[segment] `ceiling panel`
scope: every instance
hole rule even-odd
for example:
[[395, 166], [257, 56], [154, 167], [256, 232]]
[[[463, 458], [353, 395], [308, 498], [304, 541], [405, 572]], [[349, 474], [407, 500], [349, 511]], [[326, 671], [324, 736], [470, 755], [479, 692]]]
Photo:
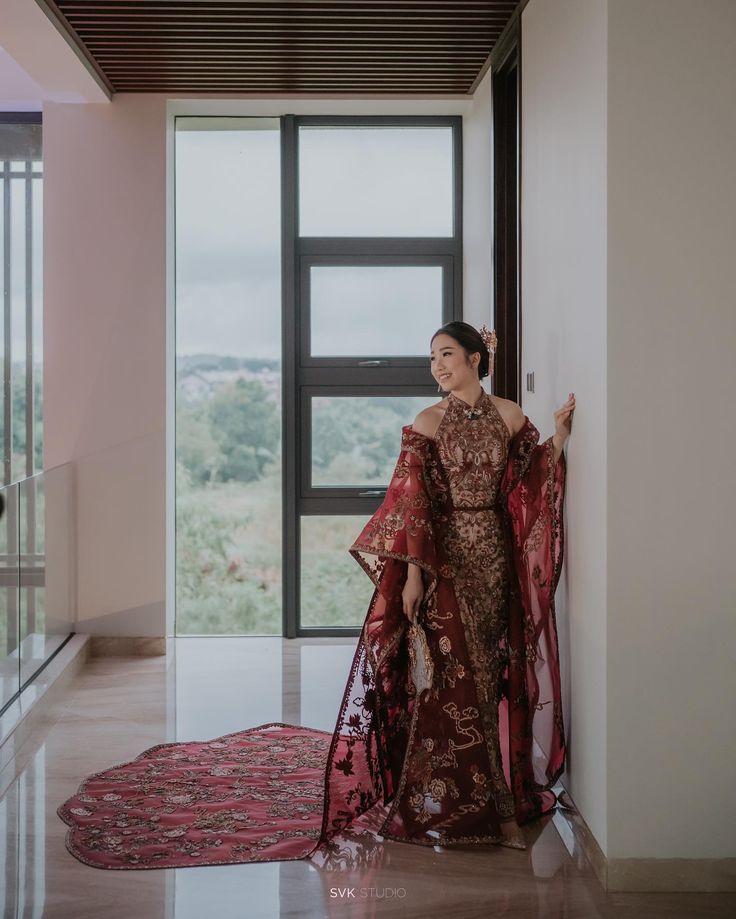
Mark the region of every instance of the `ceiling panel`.
[[517, 4], [516, 0], [394, 0], [261, 0], [257, 3], [231, 0], [37, 0], [58, 17], [114, 92], [303, 93], [327, 92], [372, 93], [469, 93]]

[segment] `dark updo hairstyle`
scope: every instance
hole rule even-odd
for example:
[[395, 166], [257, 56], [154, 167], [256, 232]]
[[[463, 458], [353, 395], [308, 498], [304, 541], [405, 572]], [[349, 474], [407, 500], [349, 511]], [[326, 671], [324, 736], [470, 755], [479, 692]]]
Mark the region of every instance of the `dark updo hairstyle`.
[[464, 321], [451, 321], [436, 331], [432, 337], [431, 342], [440, 334], [445, 334], [453, 338], [464, 350], [467, 358], [474, 352], [480, 352], [480, 361], [477, 369], [480, 380], [489, 375], [489, 362], [490, 356], [486, 345], [477, 329]]

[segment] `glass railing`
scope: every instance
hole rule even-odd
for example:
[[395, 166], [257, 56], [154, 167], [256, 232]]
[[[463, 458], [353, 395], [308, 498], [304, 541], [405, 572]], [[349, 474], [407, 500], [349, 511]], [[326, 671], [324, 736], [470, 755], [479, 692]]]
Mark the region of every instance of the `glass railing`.
[[3, 508], [0, 518], [0, 714], [16, 699], [73, 633], [75, 616], [74, 583], [75, 535], [71, 464], [65, 464], [0, 488]]

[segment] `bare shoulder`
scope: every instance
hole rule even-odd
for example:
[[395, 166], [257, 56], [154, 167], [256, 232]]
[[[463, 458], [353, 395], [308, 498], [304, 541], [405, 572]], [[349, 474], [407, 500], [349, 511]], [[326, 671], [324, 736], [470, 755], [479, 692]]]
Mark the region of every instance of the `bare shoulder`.
[[523, 426], [525, 421], [525, 415], [522, 408], [516, 403], [510, 400], [493, 395], [491, 397], [499, 412], [509, 428], [513, 437], [519, 432]]
[[434, 437], [438, 429], [447, 407], [448, 402], [447, 397], [439, 402], [420, 411], [416, 417], [412, 425], [412, 429], [418, 433], [430, 438]]

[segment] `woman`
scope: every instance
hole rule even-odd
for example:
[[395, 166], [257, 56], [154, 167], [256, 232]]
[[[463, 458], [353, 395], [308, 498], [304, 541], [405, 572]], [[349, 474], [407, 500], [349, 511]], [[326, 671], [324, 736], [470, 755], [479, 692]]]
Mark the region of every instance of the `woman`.
[[161, 744], [129, 763], [88, 778], [58, 813], [71, 826], [66, 845], [77, 858], [99, 868], [145, 868], [295, 859], [340, 852], [334, 837], [363, 825], [382, 837], [424, 845], [494, 844], [526, 849], [519, 825], [549, 810], [556, 801], [551, 788], [563, 770], [565, 752], [554, 605], [563, 549], [562, 510], [565, 475], [564, 443], [570, 432], [574, 395], [555, 414], [556, 434], [538, 446], [538, 431], [515, 403], [488, 395], [481, 387], [495, 349], [495, 334], [455, 321], [440, 328], [431, 341], [431, 373], [448, 395], [403, 428], [400, 454], [383, 502], [349, 550], [375, 583], [333, 733], [274, 722], [202, 743]]
[[[575, 394], [555, 413], [556, 435], [537, 447], [538, 432], [516, 403], [488, 395], [480, 386], [495, 348], [495, 334], [453, 321], [434, 333], [430, 369], [447, 398], [420, 413], [412, 426], [403, 428], [401, 453], [383, 503], [350, 549], [377, 586], [356, 653], [330, 755], [324, 827], [338, 829], [381, 799], [392, 802], [379, 831], [384, 837], [428, 845], [492, 843], [526, 848], [518, 823], [547, 812], [556, 802], [551, 787], [562, 772], [565, 753], [553, 598], [563, 556], [562, 510], [565, 470], [562, 448], [570, 430]], [[420, 621], [433, 676], [431, 688], [418, 692], [407, 677], [412, 646], [405, 620]]]

